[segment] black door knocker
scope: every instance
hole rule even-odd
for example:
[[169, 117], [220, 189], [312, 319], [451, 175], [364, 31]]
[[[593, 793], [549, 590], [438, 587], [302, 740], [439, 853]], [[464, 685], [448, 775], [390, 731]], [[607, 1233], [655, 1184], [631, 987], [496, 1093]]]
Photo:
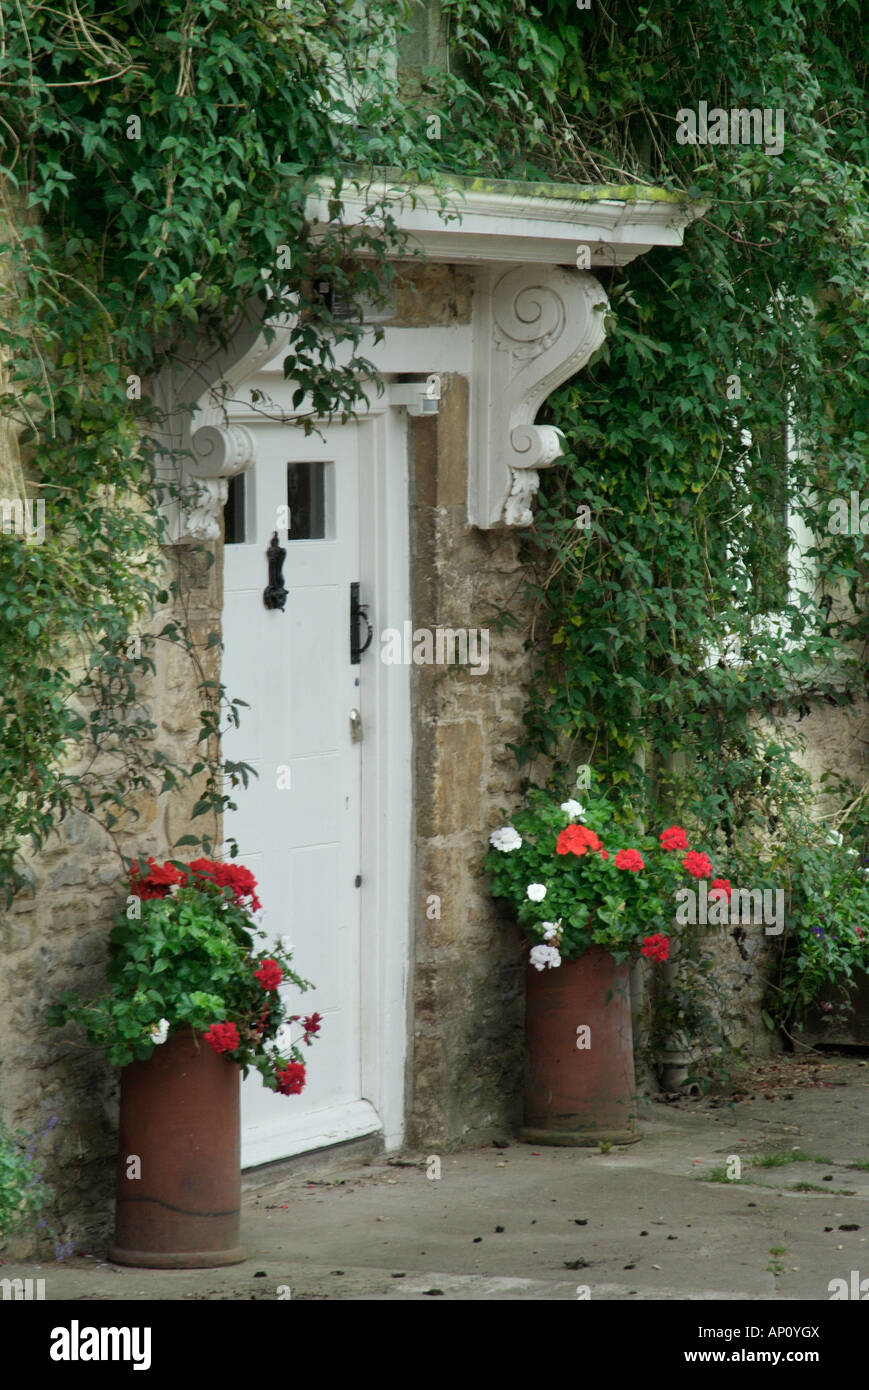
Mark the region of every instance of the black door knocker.
[[268, 609], [277, 609], [284, 611], [288, 593], [283, 583], [283, 564], [287, 553], [285, 548], [280, 545], [277, 532], [275, 530], [266, 553], [268, 562], [268, 570], [269, 582], [263, 593], [264, 606]]

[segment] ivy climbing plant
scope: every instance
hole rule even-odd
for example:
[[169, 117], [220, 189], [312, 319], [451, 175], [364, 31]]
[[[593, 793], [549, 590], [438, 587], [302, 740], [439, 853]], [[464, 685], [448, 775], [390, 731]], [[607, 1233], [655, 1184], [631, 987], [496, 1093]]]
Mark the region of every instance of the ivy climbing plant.
[[[680, 249], [656, 249], [627, 267], [595, 270], [611, 300], [607, 340], [589, 367], [550, 398], [545, 417], [567, 436], [568, 454], [544, 478], [526, 547], [537, 664], [517, 755], [523, 767], [542, 754], [552, 759], [552, 782], [572, 787], [575, 765], [588, 760], [655, 822], [671, 817], [702, 826], [749, 882], [788, 881], [789, 926], [782, 950], [788, 962], [772, 982], [776, 1019], [801, 1017], [810, 1001], [805, 962], [819, 951], [813, 927], [841, 920], [843, 931], [860, 890], [853, 886], [831, 905], [815, 868], [802, 885], [792, 882], [783, 834], [813, 791], [797, 770], [797, 723], [817, 701], [845, 707], [865, 696], [867, 551], [863, 532], [840, 524], [847, 498], [869, 498], [869, 145], [865, 46], [854, 42], [869, 16], [860, 0], [722, 0], [721, 4], [595, 3], [583, 8], [556, 0], [441, 0], [454, 50], [450, 73], [423, 71], [419, 92], [440, 118], [444, 163], [458, 172], [617, 185], [630, 197], [649, 185], [684, 194], [699, 212]], [[700, 104], [726, 111], [757, 108], [782, 142], [749, 131], [744, 143], [691, 143], [687, 112], [699, 119]], [[834, 854], [801, 818], [803, 852], [816, 868]], [[851, 789], [854, 804], [852, 849], [866, 848], [859, 789]]]
[[[296, 381], [297, 423], [352, 412], [372, 371], [363, 351], [361, 322], [333, 316], [321, 284], [352, 304], [382, 294], [399, 241], [387, 198], [374, 198], [355, 230], [340, 225], [342, 169], [370, 170], [369, 142], [376, 138], [377, 161], [431, 174], [428, 144], [404, 137], [403, 109], [386, 55], [405, 7], [304, 0], [264, 6], [252, 0], [100, 4], [22, 0], [0, 20], [0, 192], [0, 319], [2, 486], [11, 519], [43, 515], [44, 529], [5, 524], [0, 540], [0, 875], [8, 900], [22, 883], [21, 848], [40, 843], [74, 806], [113, 830], [126, 824], [140, 791], [166, 792], [199, 777], [193, 817], [206, 816], [207, 831], [183, 838], [210, 851], [226, 794], [217, 736], [222, 721], [238, 717], [213, 675], [205, 651], [193, 641], [184, 598], [214, 556], [188, 545], [165, 551], [167, 505], [184, 492], [166, 479], [162, 416], [148, 383], [220, 343], [228, 325], [256, 298], [293, 311], [285, 373]], [[160, 752], [143, 692], [160, 643], [176, 643], [198, 664], [202, 755], [191, 766]], [[313, 227], [307, 211], [315, 180], [329, 199], [329, 224]], [[343, 341], [351, 348], [341, 365], [336, 350]]]

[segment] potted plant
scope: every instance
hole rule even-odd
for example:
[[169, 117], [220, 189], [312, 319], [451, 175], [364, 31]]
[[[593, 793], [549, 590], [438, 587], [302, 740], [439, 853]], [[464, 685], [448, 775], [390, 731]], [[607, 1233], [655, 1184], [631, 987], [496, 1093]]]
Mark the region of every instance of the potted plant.
[[584, 805], [573, 799], [561, 801], [538, 788], [529, 793], [527, 807], [491, 835], [487, 861], [494, 895], [510, 904], [524, 933], [527, 952], [525, 1118], [521, 1137], [532, 1143], [587, 1145], [602, 1142], [627, 1143], [639, 1138], [631, 1116], [635, 1089], [629, 979], [630, 961], [640, 955], [659, 963], [669, 959], [677, 889], [696, 880], [712, 880], [707, 896], [730, 895], [730, 881], [712, 878], [713, 868], [707, 854], [690, 849], [685, 829], [672, 825], [656, 836], [638, 834], [630, 807], [615, 805], [602, 793], [588, 792]]
[[122, 1070], [115, 1244], [109, 1254], [115, 1262], [156, 1267], [200, 1267], [236, 1263], [246, 1257], [239, 1243], [240, 1178], [239, 1076], [256, 1067], [267, 1087], [287, 1095], [300, 1093], [307, 1073], [299, 1042], [309, 1045], [321, 1027], [320, 1015], [290, 1015], [278, 987], [289, 982], [303, 992], [312, 986], [293, 971], [287, 940], [265, 952], [255, 947], [255, 937], [264, 937], [254, 877], [244, 866], [201, 859], [187, 865], [149, 860], [131, 865], [130, 895], [111, 932], [106, 993], [87, 1003], [69, 990], [48, 1013], [52, 1025], [76, 1021]]

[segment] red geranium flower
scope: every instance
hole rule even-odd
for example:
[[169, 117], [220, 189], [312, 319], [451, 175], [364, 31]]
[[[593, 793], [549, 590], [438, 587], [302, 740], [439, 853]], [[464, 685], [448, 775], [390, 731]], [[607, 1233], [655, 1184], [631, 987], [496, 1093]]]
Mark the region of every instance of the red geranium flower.
[[604, 849], [597, 850], [597, 852], [602, 859], [608, 860], [609, 856], [608, 852]]
[[710, 901], [723, 896], [730, 902], [732, 894], [731, 884], [729, 879], [715, 879], [712, 883], [707, 897]]
[[306, 1016], [303, 1020], [305, 1031], [307, 1033], [315, 1035], [319, 1032], [322, 1020], [320, 1014], [315, 1012], [312, 1016]]
[[265, 990], [276, 990], [280, 984], [283, 978], [282, 970], [276, 961], [270, 958], [266, 958], [261, 961], [258, 969], [253, 974]]
[[182, 886], [185, 881], [184, 873], [167, 862], [159, 866], [151, 855], [149, 856], [145, 868], [141, 867], [139, 861], [133, 861], [130, 870], [130, 883], [131, 893], [143, 900], [165, 897], [169, 895], [171, 887], [177, 884]]
[[235, 1023], [228, 1023], [214, 1023], [204, 1035], [205, 1040], [213, 1049], [218, 1054], [228, 1051], [235, 1051], [239, 1045], [239, 1035]]
[[572, 824], [561, 831], [558, 837], [556, 848], [558, 854], [572, 853], [578, 856], [584, 856], [588, 850], [598, 851], [602, 849], [602, 843], [595, 832], [582, 825]]
[[189, 864], [190, 870], [194, 875], [209, 879], [222, 888], [229, 887], [237, 906], [248, 905], [242, 903], [242, 899], [251, 898], [250, 907], [256, 911], [262, 906], [256, 894], [256, 881], [251, 871], [241, 865], [200, 859]]
[[645, 866], [641, 855], [637, 850], [631, 849], [622, 849], [614, 856], [614, 866], [620, 869], [632, 872], [640, 872]]
[[686, 833], [684, 829], [678, 826], [671, 826], [663, 831], [659, 836], [659, 840], [662, 848], [667, 851], [674, 850], [688, 850], [688, 842]]
[[197, 876], [204, 877], [215, 878], [215, 872], [218, 867], [216, 862], [202, 858], [191, 862], [189, 866], [190, 872]]
[[658, 933], [645, 938], [641, 948], [642, 955], [656, 962], [662, 962], [667, 960], [669, 955], [669, 939], [662, 934]]
[[689, 851], [682, 860], [682, 864], [688, 873], [698, 879], [710, 878], [714, 871], [711, 862], [704, 852]]
[[291, 1062], [282, 1070], [277, 1072], [277, 1092], [288, 1095], [301, 1093], [305, 1085], [306, 1069], [303, 1063]]

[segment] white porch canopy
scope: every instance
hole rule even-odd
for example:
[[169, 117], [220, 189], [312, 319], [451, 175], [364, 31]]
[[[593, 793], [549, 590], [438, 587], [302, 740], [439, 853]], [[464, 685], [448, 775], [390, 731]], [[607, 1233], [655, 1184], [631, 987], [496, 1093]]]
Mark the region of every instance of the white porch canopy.
[[[343, 205], [341, 224], [353, 226], [365, 221], [365, 210], [388, 198], [391, 213], [411, 244], [435, 262], [471, 263], [506, 263], [577, 266], [579, 246], [588, 247], [591, 267], [623, 266], [655, 246], [681, 246], [685, 228], [698, 214], [698, 205], [674, 193], [643, 185], [581, 185], [453, 178], [442, 188], [403, 185], [399, 176], [396, 181], [348, 182], [340, 194]], [[328, 205], [331, 184], [321, 182], [322, 193], [309, 199], [308, 210], [315, 226], [330, 224]], [[581, 258], [578, 268], [590, 268]]]
[[[407, 251], [432, 261], [476, 268], [473, 331], [387, 327], [384, 341], [368, 354], [389, 388], [390, 375], [418, 373], [422, 379], [447, 371], [465, 371], [470, 380], [468, 522], [481, 528], [530, 525], [540, 469], [552, 465], [565, 450], [560, 430], [533, 423], [546, 396], [586, 364], [604, 339], [608, 298], [591, 269], [623, 266], [657, 246], [681, 246], [686, 226], [704, 210], [676, 193], [645, 186], [535, 184], [455, 178], [441, 188], [402, 184], [400, 178], [366, 182], [350, 179], [340, 188], [340, 218], [330, 219], [331, 183], [323, 181], [308, 203], [312, 227], [377, 225], [372, 209], [387, 199], [394, 222], [407, 239]], [[174, 446], [190, 449], [196, 459], [189, 472], [200, 484], [201, 505], [187, 515], [184, 534], [216, 537], [228, 479], [253, 464], [253, 440], [243, 425], [229, 423], [219, 401], [258, 369], [280, 377], [292, 320], [285, 315], [267, 320], [274, 336], [266, 342], [259, 305], [242, 318], [228, 348], [208, 355], [184, 383], [171, 383], [175, 406], [196, 402], [197, 414], [191, 434], [189, 410], [174, 411], [181, 433]], [[395, 387], [393, 405], [406, 404], [407, 392]]]

